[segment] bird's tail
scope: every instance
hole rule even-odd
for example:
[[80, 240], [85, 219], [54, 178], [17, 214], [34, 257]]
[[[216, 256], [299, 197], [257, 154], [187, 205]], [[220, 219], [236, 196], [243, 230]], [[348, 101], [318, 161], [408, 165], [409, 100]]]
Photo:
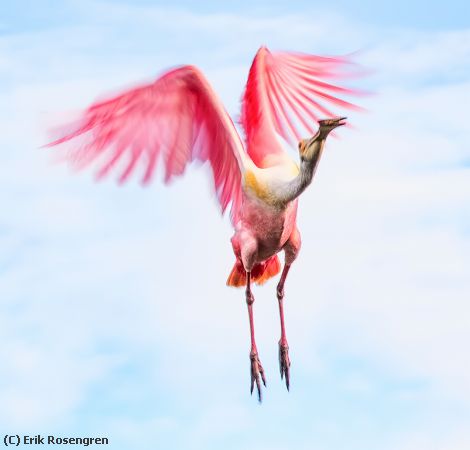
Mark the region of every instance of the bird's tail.
[[[268, 259], [254, 266], [251, 272], [251, 281], [255, 282], [258, 284], [262, 284], [279, 273], [281, 265], [278, 256], [274, 255]], [[246, 285], [246, 272], [241, 261], [237, 259], [237, 260], [227, 280], [227, 286], [242, 287]]]

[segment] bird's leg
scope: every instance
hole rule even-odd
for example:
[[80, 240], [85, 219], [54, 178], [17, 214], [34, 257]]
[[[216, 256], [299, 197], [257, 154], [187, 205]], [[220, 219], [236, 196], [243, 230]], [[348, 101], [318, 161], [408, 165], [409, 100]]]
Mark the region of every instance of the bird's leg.
[[262, 399], [260, 376], [262, 380], [265, 387], [266, 386], [266, 382], [263, 368], [260, 362], [256, 345], [254, 332], [253, 309], [254, 297], [251, 291], [251, 272], [248, 271], [246, 275], [247, 276], [246, 287], [246, 301], [248, 308], [251, 338], [251, 349], [250, 353], [251, 367], [251, 385], [250, 392], [253, 392], [255, 381], [257, 387], [259, 403]]
[[280, 367], [281, 379], [285, 376], [285, 379], [287, 390], [289, 390], [290, 380], [290, 361], [288, 353], [289, 348], [286, 336], [284, 318], [283, 302], [284, 298], [284, 286], [286, 278], [290, 268], [290, 264], [285, 264], [281, 276], [280, 280], [277, 287], [277, 296], [279, 307], [281, 330], [281, 337], [279, 341], [279, 363]]

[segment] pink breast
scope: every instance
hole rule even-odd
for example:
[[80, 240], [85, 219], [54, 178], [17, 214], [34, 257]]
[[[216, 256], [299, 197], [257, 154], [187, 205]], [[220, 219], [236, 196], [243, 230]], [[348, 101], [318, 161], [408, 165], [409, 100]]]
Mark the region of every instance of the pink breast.
[[280, 210], [272, 207], [258, 200], [246, 197], [241, 210], [241, 221], [239, 229], [248, 231], [258, 240], [258, 246], [259, 260], [262, 261], [266, 259], [280, 251], [290, 236], [295, 226], [297, 209], [297, 199], [287, 205], [285, 209]]

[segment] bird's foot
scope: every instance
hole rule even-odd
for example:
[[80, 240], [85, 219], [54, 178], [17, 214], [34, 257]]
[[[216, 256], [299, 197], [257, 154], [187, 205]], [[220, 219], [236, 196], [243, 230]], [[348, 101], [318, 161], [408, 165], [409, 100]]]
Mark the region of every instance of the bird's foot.
[[260, 377], [265, 387], [266, 385], [266, 381], [263, 368], [260, 362], [256, 349], [252, 349], [250, 354], [251, 366], [251, 387], [250, 392], [253, 393], [254, 386], [255, 382], [257, 387], [258, 397], [259, 402], [261, 403], [262, 399], [261, 384]]
[[290, 361], [288, 352], [289, 348], [287, 342], [284, 338], [279, 341], [279, 360], [281, 379], [285, 378], [287, 390], [289, 390], [290, 384]]

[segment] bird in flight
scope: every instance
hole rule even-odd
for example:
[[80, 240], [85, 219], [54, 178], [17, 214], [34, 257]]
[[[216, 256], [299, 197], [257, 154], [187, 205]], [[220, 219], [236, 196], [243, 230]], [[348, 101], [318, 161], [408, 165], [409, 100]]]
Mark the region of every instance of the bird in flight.
[[[244, 143], [223, 105], [200, 70], [193, 66], [185, 65], [166, 72], [152, 83], [139, 86], [107, 100], [94, 103], [73, 123], [57, 129], [56, 139], [48, 147], [67, 143], [67, 157], [75, 167], [95, 166], [98, 180], [113, 172], [118, 174], [118, 182], [123, 183], [134, 173], [140, 173], [142, 184], [149, 184], [159, 164], [163, 164], [164, 180], [167, 184], [172, 178], [183, 174], [189, 162], [196, 160], [210, 163], [215, 190], [222, 212], [229, 208], [234, 234], [231, 241], [236, 262], [227, 279], [227, 286], [244, 287], [251, 335], [250, 363], [251, 377], [251, 394], [256, 384], [259, 402], [262, 398], [261, 381], [267, 385], [255, 339], [252, 283], [262, 284], [279, 273], [281, 268], [278, 253], [284, 251], [285, 262], [277, 287], [281, 332], [279, 343], [280, 374], [289, 390], [290, 378], [290, 362], [283, 307], [285, 282], [290, 269], [300, 250], [301, 240], [296, 221], [298, 198], [311, 182], [323, 151], [325, 142], [331, 130], [346, 124], [345, 118], [330, 112], [331, 107], [346, 110], [358, 107], [338, 97], [359, 92], [330, 82], [346, 74], [352, 63], [345, 57], [324, 57], [292, 52], [272, 52], [261, 46], [253, 60], [241, 104], [240, 123], [244, 132]], [[289, 144], [298, 146], [300, 161], [296, 162], [283, 148], [282, 139]]]

